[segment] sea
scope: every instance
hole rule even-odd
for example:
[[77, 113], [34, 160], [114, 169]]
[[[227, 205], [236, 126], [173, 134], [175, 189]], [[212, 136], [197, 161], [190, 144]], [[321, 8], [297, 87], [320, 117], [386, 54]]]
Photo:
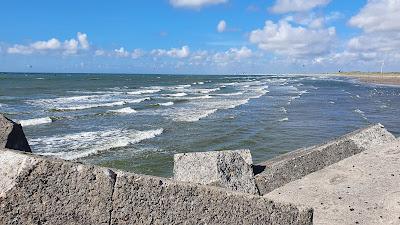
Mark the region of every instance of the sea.
[[400, 87], [362, 83], [354, 79], [322, 74], [216, 75], [170, 75], [106, 74], [0, 73], [0, 113], [21, 124], [34, 153], [140, 173], [168, 177], [172, 176], [173, 168], [173, 155], [177, 153], [245, 149], [250, 149], [255, 164], [299, 148], [318, 144], [371, 124], [380, 123], [397, 136], [400, 135]]

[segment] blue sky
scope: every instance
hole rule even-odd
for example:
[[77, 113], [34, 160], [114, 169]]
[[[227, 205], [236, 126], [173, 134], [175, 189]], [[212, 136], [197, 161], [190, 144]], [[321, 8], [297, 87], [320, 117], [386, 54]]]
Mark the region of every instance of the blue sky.
[[383, 61], [386, 70], [400, 70], [400, 46], [400, 0], [259, 0], [249, 1], [227, 0], [199, 0], [109, 1], [91, 0], [83, 1], [73, 0], [56, 2], [47, 0], [33, 1], [12, 0], [2, 2], [0, 20], [0, 71], [49, 72], [166, 73], [205, 73], [209, 74], [234, 73], [330, 72], [340, 70], [359, 70], [368, 71], [379, 70]]

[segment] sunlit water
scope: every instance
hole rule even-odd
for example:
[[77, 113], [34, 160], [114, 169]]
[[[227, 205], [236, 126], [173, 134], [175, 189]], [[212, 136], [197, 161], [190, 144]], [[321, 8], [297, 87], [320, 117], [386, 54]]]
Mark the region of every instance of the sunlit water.
[[38, 154], [60, 157], [69, 160], [75, 160], [152, 175], [172, 176], [173, 154], [182, 152], [205, 151], [231, 149], [250, 149], [255, 162], [260, 162], [280, 154], [302, 147], [319, 143], [373, 123], [380, 122], [396, 135], [400, 134], [400, 88], [365, 84], [350, 79], [320, 75], [213, 76], [155, 75], [50, 74], [0, 74], [0, 112], [22, 124], [34, 152]]

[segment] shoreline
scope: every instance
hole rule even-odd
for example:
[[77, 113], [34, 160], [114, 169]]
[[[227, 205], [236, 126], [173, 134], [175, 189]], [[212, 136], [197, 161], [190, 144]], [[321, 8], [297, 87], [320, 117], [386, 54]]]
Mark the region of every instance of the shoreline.
[[381, 85], [387, 85], [400, 86], [400, 73], [386, 73], [380, 74], [382, 73], [372, 73], [352, 72], [344, 72], [342, 73], [337, 73], [333, 75], [338, 76], [351, 78], [354, 78], [362, 82]]

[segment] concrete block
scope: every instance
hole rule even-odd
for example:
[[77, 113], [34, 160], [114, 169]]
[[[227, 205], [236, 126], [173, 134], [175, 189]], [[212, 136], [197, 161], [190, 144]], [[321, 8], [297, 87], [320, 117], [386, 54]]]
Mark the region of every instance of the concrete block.
[[113, 197], [113, 207], [111, 224], [117, 225], [144, 224], [277, 224], [312, 224], [312, 218], [313, 210], [299, 206], [297, 207], [291, 204], [283, 205], [260, 196], [253, 195], [229, 191], [221, 188], [178, 182], [171, 180], [154, 177], [121, 172], [117, 172], [117, 180], [115, 186]]
[[238, 150], [236, 151], [223, 151], [201, 152], [178, 154], [174, 154], [174, 179], [180, 181], [224, 187], [231, 190], [253, 194], [259, 194], [255, 184], [253, 170], [251, 165], [252, 161], [250, 151], [248, 150]]
[[297, 150], [277, 157], [260, 164], [258, 167], [263, 167], [264, 171], [256, 175], [255, 178], [258, 189], [261, 195], [263, 195], [290, 182], [301, 178], [307, 175], [339, 161], [384, 143], [388, 143], [394, 141], [395, 137], [385, 129], [381, 124], [377, 124], [353, 132], [334, 140], [328, 142], [324, 144], [307, 148]]
[[0, 151], [0, 224], [46, 224], [50, 225], [59, 224], [109, 224], [110, 217], [110, 213], [112, 209], [112, 193], [115, 180], [115, 174], [108, 169], [94, 166], [84, 165], [48, 158], [40, 157], [4, 149]]
[[5, 148], [23, 151], [27, 152], [31, 152], [31, 150], [27, 140], [24, 133], [21, 125], [14, 122], [1, 114], [0, 115], [0, 148]]

